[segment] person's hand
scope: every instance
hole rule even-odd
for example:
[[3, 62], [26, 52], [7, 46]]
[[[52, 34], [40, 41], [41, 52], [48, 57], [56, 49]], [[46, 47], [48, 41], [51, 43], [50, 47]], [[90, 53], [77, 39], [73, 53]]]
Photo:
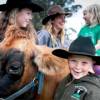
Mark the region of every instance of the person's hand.
[[99, 50], [100, 48], [100, 40], [98, 40], [96, 45], [95, 46], [96, 50]]
[[100, 49], [100, 45], [98, 44], [96, 45], [95, 46], [96, 50], [99, 50]]

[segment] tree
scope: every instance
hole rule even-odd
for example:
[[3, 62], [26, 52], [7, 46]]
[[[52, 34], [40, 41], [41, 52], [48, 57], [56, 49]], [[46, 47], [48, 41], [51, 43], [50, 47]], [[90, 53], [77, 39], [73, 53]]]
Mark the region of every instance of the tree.
[[48, 9], [51, 5], [58, 4], [62, 6], [63, 8], [65, 5], [66, 0], [35, 0], [32, 2], [34, 2], [40, 5], [44, 8], [44, 11], [39, 13], [40, 14], [36, 13], [34, 15], [33, 21], [35, 24], [36, 31], [37, 30], [41, 29], [42, 25], [42, 23], [41, 23], [43, 18], [46, 16]]
[[[80, 4], [79, 6], [76, 5], [72, 5], [75, 1], [76, 0], [35, 0], [32, 2], [34, 2], [40, 5], [44, 8], [44, 11], [39, 13], [38, 15], [38, 13], [34, 14], [34, 18], [33, 23], [34, 21], [36, 30], [40, 30], [42, 26], [42, 22], [41, 24], [43, 18], [47, 15], [48, 8], [52, 5], [53, 5], [57, 4], [62, 6], [65, 10], [66, 11], [70, 11], [74, 13], [76, 11], [78, 11], [76, 10], [80, 8], [79, 7], [81, 8]], [[68, 6], [66, 6], [67, 4]], [[70, 4], [71, 6], [69, 6]]]

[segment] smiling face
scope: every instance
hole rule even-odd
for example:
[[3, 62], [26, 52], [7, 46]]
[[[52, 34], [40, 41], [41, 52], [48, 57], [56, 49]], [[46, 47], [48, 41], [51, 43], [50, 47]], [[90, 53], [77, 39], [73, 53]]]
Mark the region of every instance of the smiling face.
[[83, 19], [84, 19], [86, 24], [89, 25], [91, 25], [93, 22], [94, 18], [94, 14], [87, 10], [84, 10], [83, 13]]
[[25, 8], [21, 10], [16, 14], [16, 23], [19, 27], [26, 28], [29, 24], [31, 20], [32, 22], [32, 11], [30, 9], [26, 8]]
[[72, 76], [76, 79], [80, 79], [82, 77], [86, 76], [91, 68], [92, 68], [93, 64], [93, 62], [92, 58], [86, 56], [76, 55], [72, 55], [68, 57], [68, 61], [70, 69]]
[[52, 24], [56, 29], [60, 30], [64, 28], [65, 20], [65, 15], [61, 15], [57, 16], [52, 22]]
[[90, 21], [91, 16], [89, 12], [86, 10], [84, 10], [83, 13], [83, 18], [88, 26], [89, 25], [91, 24]]

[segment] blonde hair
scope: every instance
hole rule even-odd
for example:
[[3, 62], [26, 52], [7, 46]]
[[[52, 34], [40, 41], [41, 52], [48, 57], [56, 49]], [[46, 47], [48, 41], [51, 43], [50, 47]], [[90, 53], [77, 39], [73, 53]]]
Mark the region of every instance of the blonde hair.
[[[35, 29], [31, 21], [30, 23], [25, 30], [26, 34], [27, 32], [29, 36], [27, 36], [31, 39], [33, 39], [33, 42], [36, 42], [37, 38], [36, 30]], [[16, 26], [16, 15], [21, 9], [16, 8], [14, 9], [10, 12], [9, 19], [9, 25], [7, 26], [14, 25]], [[18, 27], [18, 26], [17, 25], [17, 27]]]
[[[43, 29], [45, 29], [50, 33], [52, 44], [52, 45], [54, 48], [57, 42], [56, 41], [56, 37], [53, 31], [53, 29], [52, 25], [51, 20], [47, 22], [43, 27]], [[61, 40], [61, 44], [63, 47], [64, 43], [64, 29], [62, 29], [59, 33], [59, 39]]]
[[3, 11], [5, 12], [0, 12], [0, 43], [4, 38], [4, 34], [6, 30], [8, 24], [9, 16], [9, 11]]
[[98, 4], [93, 4], [89, 6], [83, 11], [86, 11], [93, 15], [93, 16], [90, 20], [91, 24], [100, 24], [100, 5]]

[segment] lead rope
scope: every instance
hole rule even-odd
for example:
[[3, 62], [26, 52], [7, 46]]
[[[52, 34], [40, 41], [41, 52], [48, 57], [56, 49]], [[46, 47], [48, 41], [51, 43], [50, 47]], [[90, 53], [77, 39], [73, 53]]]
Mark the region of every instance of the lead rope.
[[36, 77], [28, 84], [21, 89], [16, 92], [8, 97], [4, 99], [2, 98], [0, 98], [0, 100], [13, 100], [21, 95], [26, 92], [30, 89], [32, 88], [33, 91], [34, 89], [34, 88], [37, 84], [38, 86], [38, 93], [39, 95], [42, 91], [44, 79], [44, 74], [40, 72], [39, 71], [36, 75]]

